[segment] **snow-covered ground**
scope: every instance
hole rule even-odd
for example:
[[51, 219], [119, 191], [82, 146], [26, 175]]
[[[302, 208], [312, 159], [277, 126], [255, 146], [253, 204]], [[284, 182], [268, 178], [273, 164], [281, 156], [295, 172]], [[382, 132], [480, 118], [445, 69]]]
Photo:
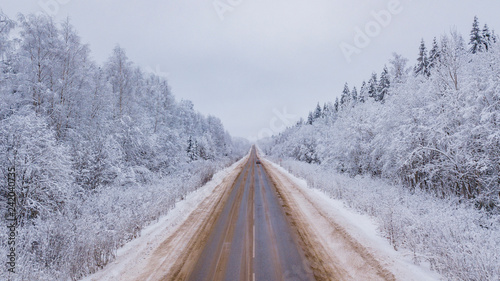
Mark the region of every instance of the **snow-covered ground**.
[[271, 162], [265, 161], [272, 166], [271, 172], [280, 185], [287, 197], [296, 203], [296, 209], [308, 224], [315, 236], [313, 240], [318, 241], [327, 251], [328, 258], [336, 263], [338, 268], [343, 271], [343, 276], [351, 280], [374, 280], [367, 269], [372, 268], [379, 276], [381, 280], [438, 280], [443, 279], [435, 272], [430, 271], [429, 267], [424, 265], [418, 266], [413, 263], [409, 252], [401, 251], [395, 251], [388, 241], [381, 234], [375, 221], [371, 217], [357, 213], [350, 209], [346, 208], [342, 201], [333, 199], [322, 191], [308, 187], [307, 182], [294, 176], [278, 165]]
[[[211, 181], [197, 190], [187, 195], [185, 199], [176, 203], [175, 208], [171, 210], [168, 214], [162, 217], [155, 223], [145, 228], [139, 237], [128, 243], [118, 250], [116, 260], [99, 271], [83, 279], [84, 281], [119, 280], [140, 280], [144, 273], [148, 271], [149, 263], [154, 254], [166, 241], [172, 244], [171, 252], [164, 256], [160, 264], [164, 264], [167, 258], [171, 258], [179, 255], [179, 251], [184, 250], [186, 245], [196, 232], [184, 233], [178, 231], [181, 226], [185, 225], [188, 219], [207, 198], [220, 196], [220, 193], [224, 191], [224, 188], [220, 188], [226, 180], [238, 171], [238, 167], [248, 159], [244, 158], [214, 175]], [[171, 260], [165, 265], [173, 265], [175, 260]], [[162, 267], [162, 272], [167, 272], [169, 268]], [[174, 235], [178, 240], [172, 239]], [[199, 216], [199, 220], [204, 219]]]
[[[316, 246], [326, 250], [322, 257], [327, 264], [348, 279], [355, 280], [365, 279], [369, 276], [372, 281], [374, 273], [382, 280], [440, 280], [440, 276], [424, 265], [418, 266], [413, 263], [410, 253], [405, 251], [395, 251], [388, 241], [381, 236], [376, 222], [369, 216], [359, 214], [345, 207], [343, 202], [332, 199], [321, 191], [308, 187], [305, 181], [297, 178], [275, 164], [267, 162], [272, 177], [280, 182], [278, 190], [295, 203], [290, 206], [295, 215], [302, 218], [302, 223], [315, 233], [312, 238]], [[203, 224], [211, 215], [210, 213], [223, 194], [230, 186], [247, 158], [245, 158], [216, 174], [211, 181], [176, 204], [174, 209], [141, 232], [141, 236], [127, 244], [118, 251], [116, 260], [101, 270], [83, 279], [87, 281], [102, 280], [158, 280], [168, 276], [176, 264], [183, 260], [189, 247], [202, 228], [207, 227]]]
[[[361, 234], [373, 238], [371, 244], [384, 248], [397, 250], [396, 260], [403, 261], [409, 264], [414, 263], [440, 273], [445, 280], [500, 280], [500, 217], [475, 208], [472, 204], [454, 199], [442, 199], [420, 190], [411, 191], [405, 187], [391, 184], [384, 180], [358, 176], [354, 178], [333, 172], [325, 167], [292, 160], [281, 160], [280, 165], [302, 180], [297, 180], [310, 198], [316, 196], [315, 205], [324, 205], [337, 221], [345, 221], [359, 230]], [[365, 214], [351, 216], [350, 213]]]

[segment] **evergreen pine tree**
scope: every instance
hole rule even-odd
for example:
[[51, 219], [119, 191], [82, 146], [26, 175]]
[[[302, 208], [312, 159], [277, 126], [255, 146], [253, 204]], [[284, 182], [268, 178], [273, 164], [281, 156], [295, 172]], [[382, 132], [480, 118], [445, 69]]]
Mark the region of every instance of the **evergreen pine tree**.
[[302, 117], [298, 120], [300, 121], [297, 121], [296, 126], [299, 127], [303, 125], [304, 125], [304, 120]]
[[322, 118], [325, 118], [329, 116], [330, 114], [330, 108], [328, 104], [329, 103], [324, 103], [323, 109], [322, 112]]
[[440, 50], [436, 37], [434, 37], [433, 41], [433, 45], [431, 50], [429, 54], [429, 60], [428, 69], [430, 75], [430, 73], [432, 68], [433, 68], [438, 64], [440, 55]]
[[378, 82], [377, 75], [376, 73], [372, 73], [372, 75], [368, 83], [368, 97], [376, 99], [377, 95], [378, 95], [377, 91], [378, 87]]
[[190, 136], [188, 139], [188, 145], [186, 151], [188, 155], [189, 156], [192, 149], [192, 140]]
[[194, 160], [197, 160], [201, 158], [207, 160], [205, 159], [206, 155], [205, 152], [205, 148], [201, 145], [199, 145], [197, 140], [195, 140], [194, 145], [194, 152], [195, 152], [194, 156]]
[[491, 34], [487, 25], [486, 23], [482, 31], [482, 35], [484, 47], [486, 51], [488, 51], [492, 42]]
[[318, 119], [321, 118], [322, 114], [322, 110], [320, 105], [319, 102], [318, 103], [314, 112], [313, 117], [314, 119]]
[[313, 113], [311, 112], [309, 112], [307, 122], [308, 125], [312, 125], [314, 121]]
[[385, 66], [381, 74], [379, 83], [378, 88], [378, 95], [375, 96], [375, 100], [378, 101], [383, 101], [387, 93], [390, 86], [390, 83], [388, 70], [386, 66]]
[[365, 81], [364, 82], [363, 80], [362, 85], [360, 89], [359, 96], [358, 98], [359, 102], [363, 103], [365, 102], [365, 98], [367, 90], [367, 85]]
[[357, 103], [358, 99], [358, 94], [357, 89], [354, 85], [354, 87], [351, 92], [351, 94], [352, 100], [354, 104]]
[[335, 112], [338, 112], [339, 110], [339, 101], [338, 97], [337, 97], [334, 104], [334, 108]]
[[429, 76], [429, 71], [428, 69], [429, 63], [427, 55], [427, 51], [424, 40], [422, 38], [421, 43], [419, 49], [419, 54], [417, 60], [417, 64], [414, 69], [414, 72], [416, 76], [420, 75]]
[[469, 45], [471, 46], [469, 51], [473, 54], [477, 53], [478, 52], [482, 52], [484, 49], [484, 39], [481, 33], [477, 16], [475, 16], [474, 19], [472, 29], [470, 35], [470, 40]]
[[195, 142], [193, 141], [191, 135], [188, 139], [188, 146], [186, 150], [188, 156], [191, 161], [197, 160], [197, 146]]
[[348, 85], [348, 83], [345, 83], [343, 91], [341, 96], [340, 103], [341, 106], [346, 106], [350, 103], [351, 97], [350, 91]]

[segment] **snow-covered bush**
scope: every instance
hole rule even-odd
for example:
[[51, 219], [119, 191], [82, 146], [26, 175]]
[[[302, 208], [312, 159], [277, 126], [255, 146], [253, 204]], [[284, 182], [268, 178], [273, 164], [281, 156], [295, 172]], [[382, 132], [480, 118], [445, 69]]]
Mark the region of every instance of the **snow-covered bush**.
[[[459, 195], [465, 199], [474, 201], [477, 207], [492, 211], [500, 209], [500, 44], [491, 42], [487, 51], [472, 54], [467, 51], [463, 38], [455, 33], [441, 38], [439, 47], [436, 40], [433, 50], [439, 54], [426, 74], [401, 72], [396, 69], [405, 69], [404, 62], [397, 54], [393, 60], [390, 73], [401, 73], [396, 77], [392, 77], [390, 84], [378, 82], [375, 74], [368, 83], [363, 83], [359, 95], [354, 87], [351, 93], [347, 87], [343, 90], [342, 99], [334, 104], [325, 104], [323, 109], [318, 106], [307, 122], [300, 122], [261, 146], [268, 154], [283, 158], [287, 157], [310, 163], [317, 162], [334, 170], [354, 176], [367, 174], [382, 177], [412, 189], [423, 189], [439, 197]], [[381, 79], [387, 79], [388, 75], [384, 69]]]
[[[38, 218], [46, 218], [55, 213], [63, 212], [65, 205], [77, 191], [75, 187], [71, 167], [71, 162], [67, 148], [57, 144], [54, 134], [43, 120], [32, 112], [25, 115], [15, 115], [0, 121], [0, 165], [3, 169], [2, 186], [7, 186], [7, 168], [14, 168], [16, 177], [17, 207], [17, 219], [20, 226], [30, 224], [30, 220]], [[2, 204], [6, 205], [6, 197], [3, 196], [0, 200]]]
[[[379, 76], [375, 73], [358, 90], [345, 85], [340, 100], [320, 106], [310, 113], [307, 122], [300, 122], [276, 136], [259, 144], [269, 156], [283, 160], [283, 165], [296, 175], [305, 178], [312, 187], [320, 189], [359, 211], [376, 217], [383, 232], [395, 248], [405, 248], [413, 252], [414, 262], [426, 262], [451, 280], [498, 280], [500, 276], [500, 143], [500, 47], [497, 37], [486, 28], [480, 31], [475, 18], [469, 48], [462, 37], [455, 32], [435, 39], [428, 56], [424, 41], [420, 44], [417, 62], [414, 68], [407, 67], [407, 60], [396, 54]], [[310, 165], [309, 155], [316, 155], [318, 165]], [[309, 145], [304, 149], [304, 139]]]
[[[166, 80], [155, 75], [145, 74], [128, 59], [123, 49], [117, 45], [106, 63], [101, 67], [90, 59], [88, 45], [81, 44], [79, 36], [68, 21], [58, 24], [51, 18], [41, 15], [20, 15], [17, 23], [9, 19], [0, 12], [0, 127], [0, 186], [7, 186], [9, 168], [15, 168], [16, 180], [18, 231], [16, 238], [16, 273], [8, 275], [6, 265], [0, 268], [0, 280], [76, 280], [97, 270], [113, 260], [119, 247], [139, 235], [142, 228], [173, 208], [175, 203], [211, 179], [215, 171], [227, 165], [249, 148], [248, 142], [234, 141], [216, 117], [206, 117], [195, 111], [191, 101], [176, 101]], [[8, 250], [6, 231], [0, 231], [0, 254], [5, 257]], [[199, 144], [195, 159], [191, 159], [188, 150], [188, 139]], [[7, 197], [6, 188], [0, 191], [0, 204], [6, 207]], [[9, 33], [16, 24], [20, 27], [15, 35]], [[6, 220], [1, 219], [0, 228], [7, 229]]]
[[415, 263], [425, 263], [451, 280], [498, 280], [500, 276], [500, 258], [498, 254], [500, 250], [500, 216], [485, 213], [467, 202], [459, 203], [459, 198], [440, 199], [424, 191], [418, 189], [411, 191], [402, 186], [392, 184], [386, 181], [366, 176], [358, 176], [354, 178], [332, 172], [319, 165], [313, 165], [291, 160], [282, 160], [282, 166], [289, 170], [292, 174], [305, 179], [310, 187], [322, 190], [333, 198], [341, 200], [349, 207], [375, 218], [381, 232], [397, 250], [404, 249], [405, 253], [411, 253]]

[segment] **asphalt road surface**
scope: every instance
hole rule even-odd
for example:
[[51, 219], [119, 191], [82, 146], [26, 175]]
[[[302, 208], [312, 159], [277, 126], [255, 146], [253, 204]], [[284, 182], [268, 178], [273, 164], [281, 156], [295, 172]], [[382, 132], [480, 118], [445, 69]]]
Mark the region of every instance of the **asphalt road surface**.
[[297, 234], [290, 226], [283, 207], [283, 203], [277, 193], [273, 184], [262, 165], [257, 163], [258, 159], [255, 149], [253, 149], [248, 161], [234, 183], [228, 199], [215, 223], [214, 227], [208, 238], [200, 255], [188, 277], [188, 280], [264, 280], [268, 281], [277, 280], [315, 280], [303, 251], [299, 245]]
[[422, 271], [416, 271], [404, 260], [399, 260], [396, 255], [377, 249], [379, 240], [370, 240], [340, 212], [330, 208], [323, 195], [300, 187], [294, 180], [267, 161], [258, 164], [257, 154], [254, 148], [249, 155], [236, 163], [233, 168], [215, 178], [215, 182], [190, 195], [174, 212], [179, 212], [163, 222], [155, 229], [137, 240], [122, 253], [115, 262], [86, 280], [104, 281], [208, 280], [212, 281], [227, 280], [341, 280], [352, 281], [363, 280], [378, 281], [413, 280], [439, 280]]

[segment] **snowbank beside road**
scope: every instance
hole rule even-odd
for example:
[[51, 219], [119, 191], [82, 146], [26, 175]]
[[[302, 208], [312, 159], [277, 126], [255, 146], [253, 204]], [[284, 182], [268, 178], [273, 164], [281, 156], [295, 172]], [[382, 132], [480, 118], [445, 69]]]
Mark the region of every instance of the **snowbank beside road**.
[[[118, 250], [116, 260], [99, 271], [83, 279], [83, 281], [130, 280], [139, 280], [142, 275], [149, 270], [148, 265], [155, 251], [164, 243], [168, 241], [172, 244], [174, 240], [177, 245], [171, 245], [173, 252], [169, 253], [170, 257], [180, 253], [191, 237], [188, 233], [178, 232], [179, 229], [197, 209], [203, 201], [210, 197], [217, 197], [225, 189], [220, 187], [228, 177], [237, 172], [239, 167], [246, 162], [247, 156], [239, 161], [217, 173], [213, 176], [212, 180], [197, 190], [187, 195], [185, 199], [176, 203], [176, 206], [166, 215], [162, 217], [155, 223], [147, 227], [141, 232], [141, 236], [128, 243]], [[162, 272], [168, 272], [168, 268], [161, 268]], [[175, 264], [172, 260], [170, 265]], [[164, 258], [169, 257], [167, 254]]]
[[[284, 160], [280, 164], [295, 175], [306, 180], [298, 180], [298, 184], [307, 189], [311, 196], [317, 193], [318, 200], [326, 200], [325, 205], [333, 210], [362, 213], [373, 225], [366, 235], [383, 237], [379, 245], [390, 245], [388, 249], [397, 249], [398, 260], [404, 260], [409, 264], [414, 263], [441, 273], [444, 279], [455, 280], [499, 280], [500, 274], [500, 239], [500, 218], [476, 209], [472, 206], [459, 203], [450, 199], [439, 199], [425, 192], [416, 190], [412, 192], [402, 187], [389, 184], [382, 180], [365, 177], [352, 178], [326, 170], [319, 166], [291, 160]], [[357, 218], [353, 218], [347, 221], [355, 224], [364, 220]], [[331, 215], [337, 217], [335, 213]]]
[[346, 208], [341, 201], [333, 199], [320, 190], [309, 188], [306, 181], [295, 177], [281, 167], [273, 163], [266, 161], [271, 167], [274, 179], [281, 183], [280, 192], [287, 193], [283, 196], [296, 203], [295, 210], [307, 223], [310, 230], [314, 232], [312, 240], [319, 241], [327, 251], [328, 258], [338, 269], [343, 279], [352, 280], [374, 280], [374, 273], [381, 280], [439, 280], [440, 276], [426, 267], [414, 265], [410, 257], [406, 256], [401, 252], [397, 252], [381, 235], [374, 220], [366, 215], [361, 215]]

